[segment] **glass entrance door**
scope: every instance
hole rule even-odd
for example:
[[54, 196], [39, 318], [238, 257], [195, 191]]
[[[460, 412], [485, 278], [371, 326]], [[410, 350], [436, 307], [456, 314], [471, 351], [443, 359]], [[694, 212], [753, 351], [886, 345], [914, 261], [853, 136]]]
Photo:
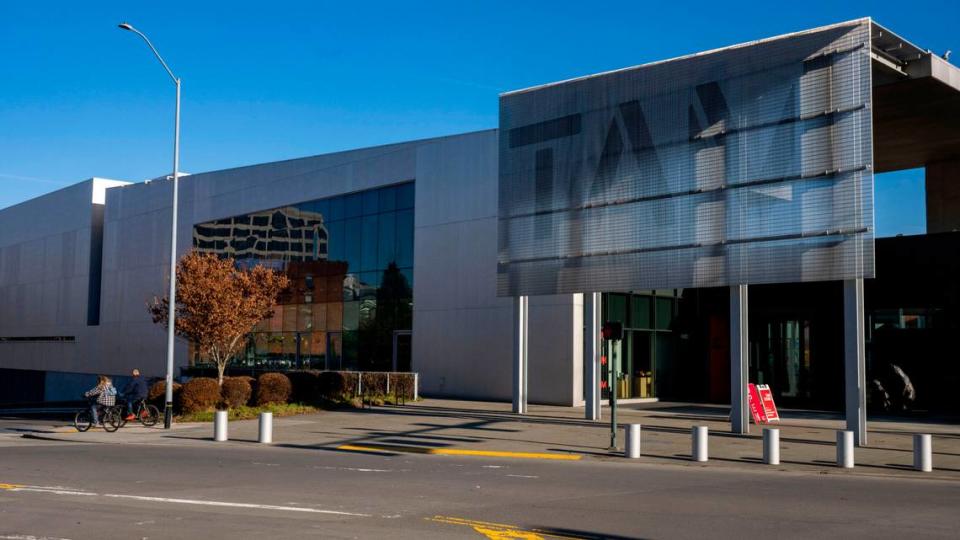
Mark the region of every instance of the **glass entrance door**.
[[794, 319], [767, 320], [762, 327], [763, 334], [757, 345], [759, 355], [751, 380], [770, 386], [774, 396], [781, 398], [788, 404], [799, 401], [804, 402], [811, 397], [810, 321]]

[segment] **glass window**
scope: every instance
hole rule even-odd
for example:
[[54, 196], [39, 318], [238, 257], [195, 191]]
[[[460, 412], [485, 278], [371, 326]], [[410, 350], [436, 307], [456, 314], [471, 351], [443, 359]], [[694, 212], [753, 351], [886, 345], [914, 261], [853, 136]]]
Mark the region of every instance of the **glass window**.
[[363, 193], [354, 193], [344, 197], [344, 218], [352, 218], [361, 216], [363, 212]]
[[341, 302], [343, 294], [343, 277], [340, 275], [331, 275], [326, 277], [327, 283], [326, 301], [331, 302]]
[[327, 340], [325, 332], [313, 332], [310, 339], [310, 354], [315, 357], [325, 357]]
[[342, 369], [342, 334], [339, 332], [328, 334], [328, 354], [325, 369], [332, 370], [338, 370]]
[[396, 209], [396, 186], [391, 186], [389, 187], [381, 188], [379, 191], [379, 212], [388, 212]]
[[291, 332], [297, 330], [297, 305], [293, 304], [290, 304], [282, 306], [283, 314], [283, 322], [282, 329], [286, 332]]
[[327, 259], [333, 261], [341, 261], [346, 260], [344, 232], [344, 221], [333, 222], [326, 225], [328, 235], [327, 246]]
[[308, 331], [313, 329], [313, 318], [312, 316], [313, 308], [312, 304], [300, 304], [298, 307], [298, 314], [297, 331]]
[[337, 332], [341, 331], [343, 327], [343, 302], [335, 302], [327, 304], [327, 310], [326, 327], [328, 331]]
[[618, 321], [625, 324], [627, 321], [627, 296], [622, 294], [608, 294], [606, 298], [606, 321]]
[[320, 200], [313, 201], [311, 209], [314, 213], [319, 215], [308, 216], [311, 219], [315, 219], [319, 218], [324, 221], [328, 221], [329, 205], [329, 199], [322, 199]]
[[395, 224], [396, 218], [396, 212], [382, 213], [379, 217], [378, 256], [377, 269], [384, 269], [388, 267], [391, 262], [396, 262], [397, 258], [396, 249], [396, 228]]
[[344, 218], [344, 197], [336, 197], [328, 200], [328, 210], [327, 221], [338, 221]]
[[273, 310], [273, 314], [268, 321], [267, 328], [270, 332], [278, 332], [282, 330], [283, 310], [282, 306], [275, 306]]
[[414, 210], [405, 210], [397, 212], [396, 223], [396, 260], [399, 267], [413, 267], [414, 227]]
[[348, 264], [348, 271], [352, 272], [361, 270], [361, 244], [362, 222], [361, 218], [352, 218], [345, 222], [344, 238], [345, 246], [345, 259]]
[[362, 193], [363, 197], [363, 215], [369, 215], [379, 213], [379, 195], [378, 190], [368, 190]]
[[343, 330], [357, 330], [359, 325], [359, 302], [355, 301], [343, 303]]
[[401, 273], [406, 280], [407, 284], [410, 287], [411, 293], [414, 285], [413, 272], [412, 268], [402, 268]]
[[415, 183], [411, 182], [397, 187], [397, 209], [403, 209], [414, 208], [415, 196]]
[[662, 330], [670, 329], [673, 318], [673, 306], [674, 302], [672, 298], [657, 297], [656, 300], [656, 328]]
[[361, 262], [359, 270], [373, 270], [378, 268], [377, 263], [378, 231], [378, 216], [373, 215], [363, 217], [361, 248]]
[[630, 328], [648, 329], [652, 328], [650, 321], [651, 317], [650, 312], [651, 305], [650, 301], [650, 297], [644, 296], [633, 296], [631, 299], [631, 313]]
[[311, 314], [312, 320], [311, 325], [311, 329], [316, 330], [326, 330], [326, 326], [327, 304], [314, 304]]

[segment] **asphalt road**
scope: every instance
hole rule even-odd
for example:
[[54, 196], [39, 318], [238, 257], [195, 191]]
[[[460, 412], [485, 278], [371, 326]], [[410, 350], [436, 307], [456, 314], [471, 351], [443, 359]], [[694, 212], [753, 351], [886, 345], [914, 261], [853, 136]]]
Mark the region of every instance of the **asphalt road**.
[[75, 443], [30, 440], [4, 434], [0, 440], [0, 538], [306, 538], [681, 538], [740, 538], [759, 534], [782, 538], [850, 538], [957, 537], [960, 526], [960, 484], [953, 481], [853, 476], [842, 473], [812, 474], [760, 469], [756, 472], [715, 468], [588, 461], [570, 462], [427, 455], [382, 455], [324, 449], [240, 445], [193, 447]]

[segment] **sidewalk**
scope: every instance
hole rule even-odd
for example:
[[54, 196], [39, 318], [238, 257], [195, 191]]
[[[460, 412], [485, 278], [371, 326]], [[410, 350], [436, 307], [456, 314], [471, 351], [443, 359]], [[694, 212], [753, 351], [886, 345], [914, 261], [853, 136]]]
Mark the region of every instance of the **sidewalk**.
[[[509, 459], [515, 453], [566, 456], [573, 459], [628, 463], [777, 470], [814, 473], [874, 475], [960, 480], [960, 425], [919, 422], [869, 421], [868, 447], [856, 449], [856, 469], [846, 471], [835, 467], [835, 431], [844, 427], [842, 421], [828, 414], [783, 412], [785, 418], [781, 423], [781, 466], [761, 465], [760, 428], [752, 426], [749, 436], [730, 435], [726, 407], [665, 403], [620, 406], [618, 414], [620, 424], [642, 423], [642, 458], [630, 461], [609, 450], [609, 409], [604, 409], [601, 423], [583, 420], [583, 409], [532, 405], [524, 418], [510, 413], [510, 404], [430, 399], [407, 405], [378, 407], [374, 409], [331, 411], [318, 414], [274, 419], [273, 449], [293, 448], [329, 451], [354, 451], [384, 455], [448, 453], [468, 454], [491, 453], [499, 459]], [[79, 434], [62, 422], [37, 426], [27, 437], [82, 442], [165, 445], [212, 446], [213, 424], [176, 424], [174, 429], [127, 427], [113, 434], [97, 430]], [[920, 473], [912, 470], [912, 433], [933, 433], [933, 473]], [[710, 428], [710, 460], [707, 464], [690, 462], [690, 427], [703, 424]], [[248, 445], [257, 440], [257, 420], [230, 422], [230, 443], [216, 443], [224, 447]], [[622, 430], [617, 443], [623, 448]], [[7, 421], [0, 421], [1, 430]]]

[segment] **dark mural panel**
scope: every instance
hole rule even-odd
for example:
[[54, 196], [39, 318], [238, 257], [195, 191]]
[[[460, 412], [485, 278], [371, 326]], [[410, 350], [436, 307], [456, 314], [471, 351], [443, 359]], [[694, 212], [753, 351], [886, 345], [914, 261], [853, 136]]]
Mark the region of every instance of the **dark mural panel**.
[[[282, 293], [272, 317], [263, 321], [251, 332], [246, 353], [232, 364], [235, 369], [291, 369], [295, 368], [390, 370], [394, 330], [410, 331], [412, 324], [412, 301], [414, 214], [414, 182], [410, 182], [331, 198], [316, 200], [195, 225], [192, 245], [196, 251], [233, 257], [239, 265], [263, 265], [285, 272], [292, 285]], [[191, 353], [192, 365], [202, 368], [205, 361]]]
[[498, 293], [503, 296], [817, 281], [873, 276], [873, 191], [869, 20], [864, 20], [502, 95], [500, 103], [500, 151]]

